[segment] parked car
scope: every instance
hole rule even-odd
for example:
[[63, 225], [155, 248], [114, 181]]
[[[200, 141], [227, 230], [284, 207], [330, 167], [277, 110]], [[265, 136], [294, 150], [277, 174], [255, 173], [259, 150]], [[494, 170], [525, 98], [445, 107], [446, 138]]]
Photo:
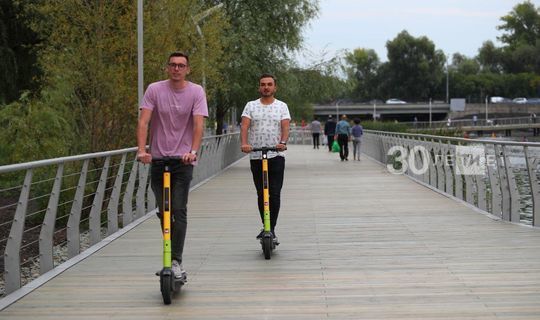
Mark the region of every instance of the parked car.
[[531, 99], [527, 99], [527, 103], [530, 104], [540, 104], [540, 98], [529, 98]]
[[494, 97], [490, 97], [490, 102], [495, 104], [498, 103], [505, 103], [512, 102], [512, 100], [508, 98], [497, 96], [492, 96]]
[[406, 102], [398, 99], [392, 98], [394, 99], [389, 99], [384, 103], [389, 104], [406, 104]]
[[527, 99], [523, 97], [518, 97], [520, 98], [516, 98], [512, 100], [513, 103], [522, 104], [523, 104], [527, 103]]

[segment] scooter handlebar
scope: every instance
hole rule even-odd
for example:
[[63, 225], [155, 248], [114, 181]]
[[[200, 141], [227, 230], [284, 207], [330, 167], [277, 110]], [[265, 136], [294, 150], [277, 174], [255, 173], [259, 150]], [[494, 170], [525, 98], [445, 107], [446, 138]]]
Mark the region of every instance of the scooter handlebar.
[[265, 152], [266, 150], [266, 152], [271, 151], [278, 152], [279, 150], [275, 147], [262, 147], [260, 148], [254, 148], [250, 151], [253, 152], [257, 152], [261, 151]]

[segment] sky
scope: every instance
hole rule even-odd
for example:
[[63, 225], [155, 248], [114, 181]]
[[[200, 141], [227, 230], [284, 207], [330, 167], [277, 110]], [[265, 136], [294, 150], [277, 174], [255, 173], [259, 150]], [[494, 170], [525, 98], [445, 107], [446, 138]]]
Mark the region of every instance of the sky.
[[[514, 6], [525, 0], [517, 0], [319, 0], [320, 9], [319, 16], [311, 21], [304, 31], [304, 48], [296, 57], [301, 65], [308, 65], [313, 61], [320, 61], [322, 55], [326, 61], [344, 49], [350, 51], [359, 48], [375, 49], [381, 61], [387, 61], [386, 42], [395, 38], [401, 31], [406, 30], [414, 37], [427, 36], [435, 45], [436, 49], [440, 49], [449, 57], [458, 52], [469, 57], [475, 57], [484, 41], [491, 40], [498, 46], [502, 45], [496, 38], [502, 34], [496, 27], [502, 24], [501, 17], [511, 12]], [[536, 7], [540, 6], [540, 0], [532, 0]]]

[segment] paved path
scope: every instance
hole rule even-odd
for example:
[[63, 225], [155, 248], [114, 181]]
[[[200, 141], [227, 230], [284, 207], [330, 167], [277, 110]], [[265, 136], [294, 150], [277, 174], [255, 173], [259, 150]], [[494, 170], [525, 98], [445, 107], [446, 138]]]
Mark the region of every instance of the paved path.
[[264, 260], [260, 246], [254, 238], [260, 229], [254, 192], [247, 159], [193, 192], [190, 197], [188, 241], [185, 256], [185, 266], [189, 273], [189, 282], [170, 306], [163, 306], [157, 278], [153, 273], [161, 266], [161, 242], [157, 218], [151, 218], [133, 230], [1, 312], [0, 319], [310, 319], [540, 319], [540, 230], [497, 221], [430, 190], [403, 176], [391, 175], [381, 166], [369, 160], [340, 162], [337, 155], [305, 146], [291, 146], [287, 159], [281, 213], [277, 231], [281, 244], [270, 261]]

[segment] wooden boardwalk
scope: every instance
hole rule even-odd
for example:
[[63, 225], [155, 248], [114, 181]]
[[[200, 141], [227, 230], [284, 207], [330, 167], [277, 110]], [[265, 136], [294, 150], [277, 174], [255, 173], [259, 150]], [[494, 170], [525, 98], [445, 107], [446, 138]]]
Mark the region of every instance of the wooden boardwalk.
[[359, 162], [340, 162], [337, 155], [305, 146], [291, 146], [288, 152], [280, 218], [277, 231], [281, 244], [270, 260], [265, 260], [255, 236], [260, 227], [248, 160], [244, 159], [226, 172], [194, 191], [190, 194], [188, 237], [184, 260], [190, 281], [169, 307], [163, 305], [155, 272], [161, 265], [161, 243], [158, 219], [152, 218], [23, 298], [0, 313], [0, 319], [237, 319], [540, 319], [540, 230], [494, 220], [416, 183], [406, 177], [389, 174], [382, 166], [365, 158]]

